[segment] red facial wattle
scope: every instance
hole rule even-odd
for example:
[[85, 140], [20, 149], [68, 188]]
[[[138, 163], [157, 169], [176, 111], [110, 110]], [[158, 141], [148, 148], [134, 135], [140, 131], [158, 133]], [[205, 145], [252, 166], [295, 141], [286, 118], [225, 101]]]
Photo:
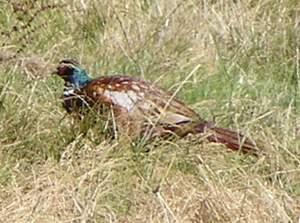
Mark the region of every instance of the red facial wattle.
[[57, 68], [57, 72], [56, 72], [58, 75], [64, 77], [62, 76], [66, 76], [69, 75], [70, 69], [69, 67], [65, 66], [61, 66]]

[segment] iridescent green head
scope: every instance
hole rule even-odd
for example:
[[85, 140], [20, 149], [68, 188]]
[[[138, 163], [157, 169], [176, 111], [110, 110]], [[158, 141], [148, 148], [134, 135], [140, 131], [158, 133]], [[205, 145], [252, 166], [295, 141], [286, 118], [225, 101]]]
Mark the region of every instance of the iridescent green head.
[[74, 60], [70, 59], [65, 59], [60, 61], [56, 71], [55, 73], [62, 78], [63, 78], [66, 83], [66, 84], [70, 85], [70, 84], [76, 87], [80, 88], [84, 86], [92, 80], [92, 79], [83, 68], [81, 68], [78, 62]]

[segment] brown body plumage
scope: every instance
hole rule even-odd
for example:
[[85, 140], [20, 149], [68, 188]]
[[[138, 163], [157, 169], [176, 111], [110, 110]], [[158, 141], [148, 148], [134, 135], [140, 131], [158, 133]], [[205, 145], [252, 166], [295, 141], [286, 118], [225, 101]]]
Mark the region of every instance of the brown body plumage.
[[92, 109], [96, 109], [98, 113], [111, 121], [119, 131], [122, 131], [132, 137], [143, 137], [147, 139], [155, 137], [166, 137], [172, 135], [183, 137], [189, 134], [207, 134], [208, 141], [221, 143], [233, 150], [240, 150], [244, 152], [257, 154], [257, 149], [254, 143], [248, 138], [237, 132], [227, 129], [215, 127], [213, 124], [202, 119], [199, 114], [182, 102], [174, 98], [173, 95], [150, 83], [139, 78], [121, 75], [102, 77], [95, 79], [86, 78], [82, 85], [78, 84], [76, 78], [83, 78], [87, 74], [74, 61], [64, 60], [60, 64], [56, 73], [66, 80], [66, 86], [71, 86], [71, 91], [68, 90], [69, 93], [64, 94], [64, 104], [69, 112], [77, 112], [84, 107], [88, 107]]

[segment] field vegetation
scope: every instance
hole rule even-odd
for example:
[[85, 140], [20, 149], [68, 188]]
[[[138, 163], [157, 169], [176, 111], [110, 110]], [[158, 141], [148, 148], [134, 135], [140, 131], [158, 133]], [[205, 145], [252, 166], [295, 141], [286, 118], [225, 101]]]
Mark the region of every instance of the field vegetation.
[[[299, 222], [300, 210], [300, 37], [300, 2], [296, 0], [238, 0], [234, 1], [218, 0], [87, 0], [76, 1], [68, 0], [55, 1], [0, 0], [0, 212], [0, 222], [218, 222]], [[127, 74], [144, 78], [172, 92], [178, 91], [177, 97], [199, 112], [203, 118], [214, 121], [218, 126], [239, 130], [258, 142], [264, 154], [257, 157], [230, 152], [222, 145], [201, 142], [194, 139], [162, 140], [142, 146], [123, 140], [111, 140], [105, 133], [102, 123], [90, 129], [86, 123], [79, 123], [66, 114], [61, 105], [63, 82], [52, 73], [62, 58], [75, 58], [95, 77], [102, 75]]]

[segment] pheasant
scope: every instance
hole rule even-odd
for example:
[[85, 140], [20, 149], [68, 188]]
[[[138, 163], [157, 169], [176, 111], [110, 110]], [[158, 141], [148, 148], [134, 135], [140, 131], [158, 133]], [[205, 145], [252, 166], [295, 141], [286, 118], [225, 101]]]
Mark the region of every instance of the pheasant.
[[180, 137], [184, 137], [190, 134], [200, 134], [205, 135], [208, 141], [226, 145], [229, 149], [234, 150], [241, 151], [245, 153], [257, 154], [258, 149], [253, 141], [239, 133], [235, 131], [223, 128], [216, 127], [212, 122], [208, 122], [201, 118], [199, 114], [178, 99], [175, 99], [171, 93], [165, 91], [151, 83], [136, 77], [122, 75], [104, 76], [94, 79], [75, 61], [70, 59], [63, 59], [59, 64], [55, 73], [63, 79], [65, 83], [63, 98], [63, 105], [67, 112], [77, 114], [79, 118], [84, 117], [86, 113], [92, 110], [96, 111], [102, 118], [108, 121], [115, 130], [125, 132], [131, 137], [142, 137], [146, 139], [150, 139], [158, 137], [168, 137], [174, 135]]

